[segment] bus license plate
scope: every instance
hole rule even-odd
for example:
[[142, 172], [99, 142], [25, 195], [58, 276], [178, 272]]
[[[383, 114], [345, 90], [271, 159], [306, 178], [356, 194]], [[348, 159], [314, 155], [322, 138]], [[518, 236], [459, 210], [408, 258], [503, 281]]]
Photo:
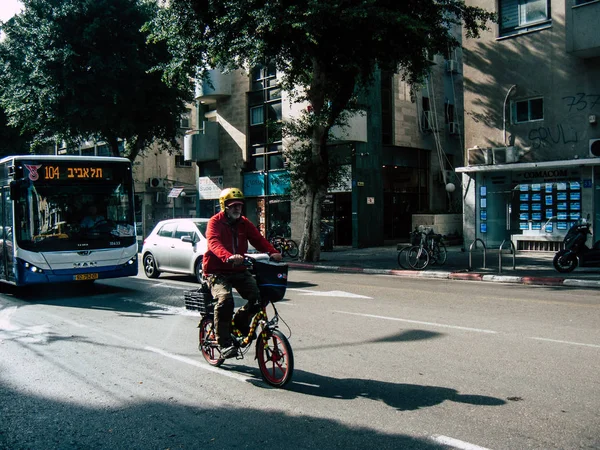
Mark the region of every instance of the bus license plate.
[[98, 273], [88, 273], [86, 274], [81, 274], [75, 275], [75, 280], [79, 281], [88, 280], [94, 280], [98, 279]]

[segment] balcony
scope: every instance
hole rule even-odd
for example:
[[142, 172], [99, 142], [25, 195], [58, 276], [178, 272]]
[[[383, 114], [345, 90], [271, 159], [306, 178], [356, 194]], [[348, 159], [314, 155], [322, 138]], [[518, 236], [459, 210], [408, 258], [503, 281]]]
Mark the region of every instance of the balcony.
[[204, 128], [197, 133], [191, 134], [187, 134], [184, 138], [184, 157], [185, 161], [192, 161], [201, 162], [219, 160], [219, 141], [218, 137], [219, 125], [217, 122], [203, 122]]
[[600, 0], [585, 1], [579, 0], [570, 0], [566, 2], [566, 51], [575, 55], [581, 58], [587, 58], [600, 57], [600, 33], [598, 33], [598, 25], [600, 22]]
[[223, 73], [219, 70], [208, 70], [208, 80], [197, 80], [195, 88], [195, 99], [207, 102], [215, 101], [232, 95], [232, 77], [231, 73]]

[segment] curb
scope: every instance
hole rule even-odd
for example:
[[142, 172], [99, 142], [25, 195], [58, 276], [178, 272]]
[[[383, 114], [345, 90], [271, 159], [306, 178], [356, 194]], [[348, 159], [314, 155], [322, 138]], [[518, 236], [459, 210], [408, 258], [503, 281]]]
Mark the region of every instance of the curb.
[[339, 266], [317, 265], [305, 263], [297, 263], [289, 262], [288, 266], [295, 269], [327, 271], [341, 273], [360, 273], [380, 275], [387, 275], [412, 278], [428, 278], [472, 281], [495, 282], [530, 285], [549, 286], [585, 287], [600, 288], [600, 281], [576, 279], [568, 279], [555, 277], [489, 275], [470, 272], [418, 271], [389, 269], [377, 269], [354, 267]]

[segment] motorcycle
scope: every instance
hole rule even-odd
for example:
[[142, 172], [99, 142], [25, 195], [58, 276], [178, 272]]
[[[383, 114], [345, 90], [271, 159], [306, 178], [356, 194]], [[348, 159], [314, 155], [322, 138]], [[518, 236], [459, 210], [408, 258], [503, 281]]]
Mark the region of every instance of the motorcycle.
[[565, 273], [572, 272], [577, 266], [584, 267], [600, 267], [600, 240], [593, 244], [591, 249], [586, 244], [588, 235], [592, 235], [591, 226], [588, 215], [588, 220], [582, 220], [572, 226], [567, 233], [563, 241], [564, 249], [557, 252], [553, 259], [553, 264], [556, 270], [561, 273]]

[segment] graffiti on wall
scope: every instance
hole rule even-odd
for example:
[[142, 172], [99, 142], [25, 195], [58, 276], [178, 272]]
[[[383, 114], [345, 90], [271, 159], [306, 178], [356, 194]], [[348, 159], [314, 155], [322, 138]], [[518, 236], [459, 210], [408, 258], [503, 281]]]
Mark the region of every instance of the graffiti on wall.
[[[544, 126], [530, 130], [528, 137], [529, 142], [533, 149], [536, 149], [554, 144], [577, 144], [585, 133], [585, 129], [579, 129], [587, 123], [578, 113], [600, 111], [600, 94], [589, 94], [580, 92], [569, 96], [561, 97], [567, 110], [568, 118], [562, 122], [552, 126]], [[576, 115], [569, 115], [574, 113]]]

